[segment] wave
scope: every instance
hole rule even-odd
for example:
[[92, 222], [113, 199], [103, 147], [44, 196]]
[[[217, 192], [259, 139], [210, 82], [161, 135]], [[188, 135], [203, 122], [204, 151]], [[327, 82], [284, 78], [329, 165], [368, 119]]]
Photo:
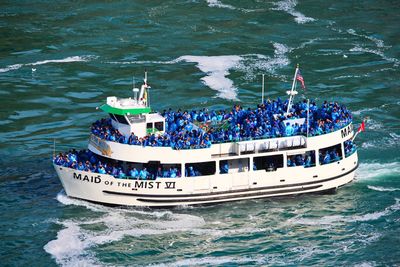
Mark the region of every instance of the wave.
[[214, 90], [218, 91], [217, 97], [237, 101], [237, 88], [233, 85], [233, 81], [226, 77], [230, 74], [229, 70], [237, 66], [241, 60], [243, 60], [242, 56], [233, 55], [217, 56], [198, 56], [187, 55], [168, 61], [136, 61], [114, 62], [107, 62], [113, 64], [176, 64], [180, 62], [186, 62], [197, 63], [196, 67], [207, 75], [201, 79], [204, 84], [210, 88]]
[[297, 1], [295, 0], [285, 0], [274, 3], [273, 3], [276, 7], [271, 9], [274, 10], [283, 11], [295, 17], [295, 21], [299, 24], [302, 24], [315, 21], [315, 19], [311, 17], [306, 16], [300, 12], [295, 10], [296, 4], [297, 6]]
[[400, 191], [400, 188], [385, 187], [377, 186], [372, 186], [368, 185], [367, 187], [372, 190], [383, 192], [387, 192]]
[[[366, 149], [373, 148], [387, 149], [397, 147], [400, 140], [400, 135], [397, 134], [393, 132], [389, 132], [389, 136], [385, 136], [378, 139], [374, 139], [361, 143], [361, 147]], [[375, 130], [383, 129], [383, 125], [377, 124], [376, 125], [372, 125], [372, 127], [367, 127], [370, 129], [377, 129]]]
[[383, 59], [390, 62], [394, 63], [394, 66], [399, 66], [400, 62], [400, 60], [396, 59], [397, 58], [388, 57], [385, 55], [383, 51], [367, 48], [356, 45], [356, 46], [350, 49], [349, 51], [353, 52], [370, 53], [380, 56]]
[[214, 90], [218, 91], [217, 97], [218, 97], [230, 100], [237, 100], [237, 88], [233, 85], [233, 81], [227, 78], [230, 73], [228, 71], [238, 65], [241, 60], [243, 60], [242, 56], [229, 55], [225, 56], [183, 56], [178, 59], [188, 62], [197, 63], [197, 67], [203, 72], [208, 75], [201, 79], [205, 85]]
[[383, 163], [385, 164], [377, 163], [360, 163], [360, 165], [356, 172], [356, 176], [355, 174], [356, 179], [361, 180], [365, 180], [378, 177], [387, 176], [396, 176], [400, 175], [400, 162], [393, 162], [391, 163]]
[[203, 84], [218, 92], [216, 96], [224, 99], [238, 101], [238, 89], [234, 84], [232, 80], [228, 78], [231, 70], [237, 70], [245, 73], [245, 79], [252, 79], [261, 71], [265, 71], [274, 74], [276, 70], [290, 64], [290, 61], [287, 55], [292, 49], [283, 44], [277, 43], [272, 43], [274, 50], [274, 54], [272, 57], [259, 54], [231, 55], [215, 56], [204, 56], [184, 55], [172, 60], [164, 61], [126, 61], [118, 62], [112, 61], [106, 63], [113, 64], [177, 64], [181, 62], [186, 62], [195, 63], [197, 68], [207, 75], [201, 78]]
[[34, 66], [47, 64], [52, 63], [62, 63], [81, 62], [86, 62], [91, 60], [98, 57], [96, 57], [92, 55], [88, 55], [84, 56], [73, 56], [62, 59], [48, 60], [38, 61], [33, 63], [19, 64], [10, 65], [4, 68], [0, 68], [0, 73], [2, 73], [14, 70], [20, 69], [21, 67], [28, 66]]
[[391, 46], [385, 46], [384, 41], [380, 39], [376, 38], [372, 36], [367, 35], [359, 34], [353, 29], [348, 29], [347, 32], [348, 33], [355, 36], [360, 37], [362, 37], [371, 41], [374, 42], [377, 47], [382, 48], [388, 48]]
[[294, 224], [311, 225], [329, 225], [341, 223], [358, 222], [372, 221], [380, 219], [382, 217], [388, 216], [396, 211], [400, 210], [400, 199], [396, 198], [394, 204], [384, 209], [384, 210], [366, 214], [362, 215], [353, 215], [349, 216], [341, 215], [336, 215], [324, 216], [320, 218], [302, 218], [297, 216], [293, 218], [288, 220], [289, 222]]
[[[352, 114], [355, 115], [361, 115], [363, 113], [372, 113], [380, 110], [380, 109], [376, 107], [371, 107], [373, 108], [366, 108], [354, 111], [352, 111]], [[351, 75], [347, 76], [347, 77], [351, 78], [349, 77], [355, 77], [353, 76], [349, 76]]]
[[208, 6], [211, 7], [225, 8], [234, 10], [236, 9], [235, 7], [231, 5], [223, 4], [221, 1], [217, 0], [207, 0]]
[[148, 265], [153, 267], [170, 266], [178, 267], [183, 266], [208, 266], [225, 265], [229, 266], [230, 265], [247, 265], [252, 264], [261, 265], [266, 263], [266, 260], [261, 257], [238, 257], [223, 256], [219, 257], [212, 257], [194, 258], [184, 259], [173, 262], [164, 263]]
[[207, 3], [209, 7], [216, 8], [224, 8], [232, 10], [238, 10], [247, 13], [251, 12], [262, 11], [261, 9], [250, 9], [240, 8], [227, 4], [225, 4], [218, 0], [206, 0]]
[[[54, 221], [64, 227], [57, 234], [56, 239], [49, 241], [44, 247], [45, 251], [51, 255], [60, 266], [85, 266], [100, 265], [95, 257], [90, 250], [92, 247], [121, 240], [126, 236], [136, 237], [146, 235], [157, 235], [181, 231], [189, 231], [194, 228], [198, 228], [204, 225], [206, 221], [201, 217], [168, 211], [149, 211], [132, 209], [112, 208], [94, 204], [85, 201], [73, 199], [68, 197], [61, 191], [57, 196], [57, 200], [66, 205], [73, 205], [87, 207], [89, 210], [103, 213], [98, 218], [93, 218], [93, 214], [87, 218], [81, 215], [77, 220], [71, 219], [63, 221]], [[87, 230], [90, 229], [99, 229], [99, 224], [102, 230]], [[98, 226], [96, 227], [86, 227], [88, 226]]]

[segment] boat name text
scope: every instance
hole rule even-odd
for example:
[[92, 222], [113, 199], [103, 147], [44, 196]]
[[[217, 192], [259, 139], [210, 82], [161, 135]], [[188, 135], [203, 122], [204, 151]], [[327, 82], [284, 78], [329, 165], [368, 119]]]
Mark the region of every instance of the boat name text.
[[349, 125], [343, 129], [341, 131], [341, 137], [344, 138], [350, 134], [352, 133], [353, 129], [352, 124]]
[[[119, 187], [125, 187], [135, 189], [141, 189], [139, 188], [148, 189], [175, 189], [176, 187], [176, 182], [160, 181], [142, 181], [138, 180], [132, 181], [114, 181], [104, 180], [104, 185], [112, 186], [113, 185]], [[98, 184], [102, 182], [101, 176], [100, 175], [90, 176], [86, 175], [78, 174], [74, 172], [73, 174], [73, 178], [77, 180]]]

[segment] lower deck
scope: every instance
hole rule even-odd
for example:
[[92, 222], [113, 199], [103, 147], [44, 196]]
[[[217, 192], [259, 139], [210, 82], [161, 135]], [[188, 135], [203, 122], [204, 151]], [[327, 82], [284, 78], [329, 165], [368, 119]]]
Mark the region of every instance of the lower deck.
[[141, 180], [119, 179], [107, 174], [99, 174], [67, 168], [55, 165], [56, 170], [62, 182], [68, 196], [104, 203], [119, 205], [160, 207], [166, 206], [187, 205], [206, 204], [245, 199], [259, 198], [324, 191], [337, 188], [351, 181], [354, 177], [354, 173], [358, 165], [357, 153], [354, 153], [332, 164], [317, 165], [307, 168], [303, 166], [298, 166], [277, 168], [273, 171], [265, 169], [225, 174], [217, 174], [194, 177], [168, 178], [157, 178], [153, 180]]

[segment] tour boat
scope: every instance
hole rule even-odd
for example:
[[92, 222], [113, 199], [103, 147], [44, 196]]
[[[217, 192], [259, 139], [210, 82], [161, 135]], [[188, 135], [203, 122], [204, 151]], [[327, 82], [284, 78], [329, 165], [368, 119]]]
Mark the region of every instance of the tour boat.
[[107, 113], [108, 118], [98, 121], [93, 125], [87, 150], [78, 152], [74, 150], [54, 156], [53, 164], [66, 193], [70, 197], [110, 205], [157, 207], [170, 207], [184, 205], [204, 205], [232, 201], [333, 191], [353, 180], [358, 164], [357, 150], [353, 142], [355, 136], [350, 112], [336, 103], [324, 102], [321, 107], [306, 99], [294, 104], [297, 81], [304, 82], [297, 66], [291, 90], [286, 91], [290, 98], [285, 101], [263, 101], [253, 109], [243, 108], [237, 105], [230, 111], [211, 111], [204, 109], [197, 111], [173, 111], [155, 112], [151, 108], [146, 72], [142, 88], [133, 88], [133, 96], [128, 98], [107, 97], [106, 102], [97, 108]]

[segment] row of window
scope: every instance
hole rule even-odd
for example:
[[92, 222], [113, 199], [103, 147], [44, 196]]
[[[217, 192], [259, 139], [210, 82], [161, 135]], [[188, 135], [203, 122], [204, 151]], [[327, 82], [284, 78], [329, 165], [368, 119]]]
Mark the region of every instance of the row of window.
[[[157, 122], [150, 122], [146, 124], [146, 126], [147, 132], [160, 131], [164, 131], [164, 123], [163, 121], [159, 121]], [[128, 121], [126, 120], [125, 116], [116, 114], [109, 113], [109, 115], [113, 120], [118, 122], [122, 124], [129, 125]], [[145, 119], [146, 118], [140, 115], [129, 115], [128, 118], [131, 123], [140, 122], [144, 121]]]
[[[150, 177], [154, 179], [158, 177], [171, 177], [171, 173], [174, 173], [173, 177], [188, 177], [213, 175], [217, 173], [222, 174], [228, 174], [244, 172], [248, 172], [250, 168], [254, 171], [260, 170], [271, 171], [275, 171], [279, 168], [284, 168], [284, 155], [280, 154], [274, 155], [254, 157], [252, 166], [250, 166], [250, 158], [246, 158], [223, 160], [219, 160], [219, 169], [217, 172], [217, 166], [216, 161], [190, 163], [186, 163], [183, 170], [181, 168], [181, 164], [162, 164], [157, 161], [146, 163], [124, 163], [126, 169], [147, 169]], [[316, 165], [316, 155], [315, 151], [311, 150], [303, 153], [288, 155], [287, 160], [287, 167], [303, 166], [304, 168], [311, 167]], [[320, 149], [318, 152], [320, 166], [321, 165], [329, 164], [343, 159], [341, 144], [336, 145]], [[345, 154], [346, 157], [350, 156], [351, 154], [348, 149]], [[348, 141], [345, 145], [349, 146]]]

